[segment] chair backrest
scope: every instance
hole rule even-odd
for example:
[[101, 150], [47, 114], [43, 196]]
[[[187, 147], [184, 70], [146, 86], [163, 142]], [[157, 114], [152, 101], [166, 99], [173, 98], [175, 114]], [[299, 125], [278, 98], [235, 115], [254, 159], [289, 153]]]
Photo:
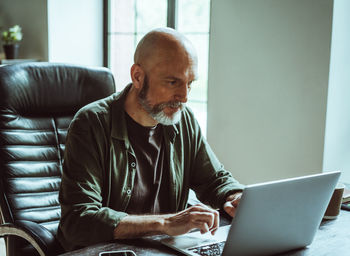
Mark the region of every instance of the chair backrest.
[[58, 199], [58, 195], [61, 178], [64, 147], [68, 127], [75, 113], [83, 106], [93, 101], [106, 97], [115, 92], [114, 78], [107, 68], [90, 68], [63, 64], [41, 63], [11, 65], [0, 67], [0, 205], [3, 223], [13, 223], [18, 220], [27, 220], [40, 224], [56, 235], [60, 214], [60, 205]]

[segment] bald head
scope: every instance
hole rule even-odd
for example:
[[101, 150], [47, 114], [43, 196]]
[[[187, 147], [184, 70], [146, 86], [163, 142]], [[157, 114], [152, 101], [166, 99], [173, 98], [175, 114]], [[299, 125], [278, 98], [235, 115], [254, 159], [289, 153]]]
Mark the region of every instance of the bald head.
[[197, 61], [197, 56], [194, 48], [191, 42], [184, 36], [175, 30], [170, 28], [159, 28], [151, 31], [145, 35], [139, 43], [136, 49], [134, 56], [134, 63], [143, 66], [146, 70], [150, 70], [153, 66], [161, 63], [161, 62], [170, 58], [186, 58], [193, 64], [191, 65], [196, 65]]

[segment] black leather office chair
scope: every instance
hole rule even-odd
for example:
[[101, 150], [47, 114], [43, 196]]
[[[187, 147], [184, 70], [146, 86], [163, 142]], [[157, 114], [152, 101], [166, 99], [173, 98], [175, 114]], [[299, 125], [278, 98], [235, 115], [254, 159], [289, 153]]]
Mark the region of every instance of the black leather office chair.
[[12, 65], [0, 67], [0, 205], [1, 215], [0, 236], [5, 237], [7, 255], [55, 255], [63, 251], [55, 237], [60, 216], [60, 207], [58, 199], [58, 193], [61, 180], [63, 153], [67, 129], [75, 113], [83, 106], [98, 99], [106, 97], [115, 91], [114, 79], [109, 70], [104, 68], [89, 68], [62, 64], [40, 63], [31, 63], [27, 64]]

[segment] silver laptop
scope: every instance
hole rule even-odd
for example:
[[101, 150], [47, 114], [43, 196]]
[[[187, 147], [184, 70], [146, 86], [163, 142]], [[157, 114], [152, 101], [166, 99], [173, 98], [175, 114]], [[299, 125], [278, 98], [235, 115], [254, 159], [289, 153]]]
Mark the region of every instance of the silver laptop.
[[203, 235], [198, 232], [194, 232], [179, 236], [166, 238], [160, 242], [187, 255], [242, 255], [246, 256], [253, 255], [271, 255], [299, 248], [303, 248], [311, 243], [319, 226], [338, 180], [340, 176], [340, 172], [328, 172], [325, 173], [282, 180], [246, 186], [244, 190], [236, 215], [231, 225], [220, 227], [214, 236], [208, 233]]

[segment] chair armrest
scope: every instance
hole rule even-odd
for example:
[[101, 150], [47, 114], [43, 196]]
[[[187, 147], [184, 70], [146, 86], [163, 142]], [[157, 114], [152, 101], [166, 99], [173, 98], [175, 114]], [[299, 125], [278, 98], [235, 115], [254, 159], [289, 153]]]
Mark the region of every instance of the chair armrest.
[[50, 255], [55, 255], [63, 251], [60, 245], [52, 233], [44, 227], [36, 223], [30, 221], [20, 220], [22, 221], [17, 221], [13, 224], [11, 223], [7, 223], [0, 225], [0, 237], [9, 236], [9, 235], [18, 236], [28, 241], [38, 252], [41, 256]]

